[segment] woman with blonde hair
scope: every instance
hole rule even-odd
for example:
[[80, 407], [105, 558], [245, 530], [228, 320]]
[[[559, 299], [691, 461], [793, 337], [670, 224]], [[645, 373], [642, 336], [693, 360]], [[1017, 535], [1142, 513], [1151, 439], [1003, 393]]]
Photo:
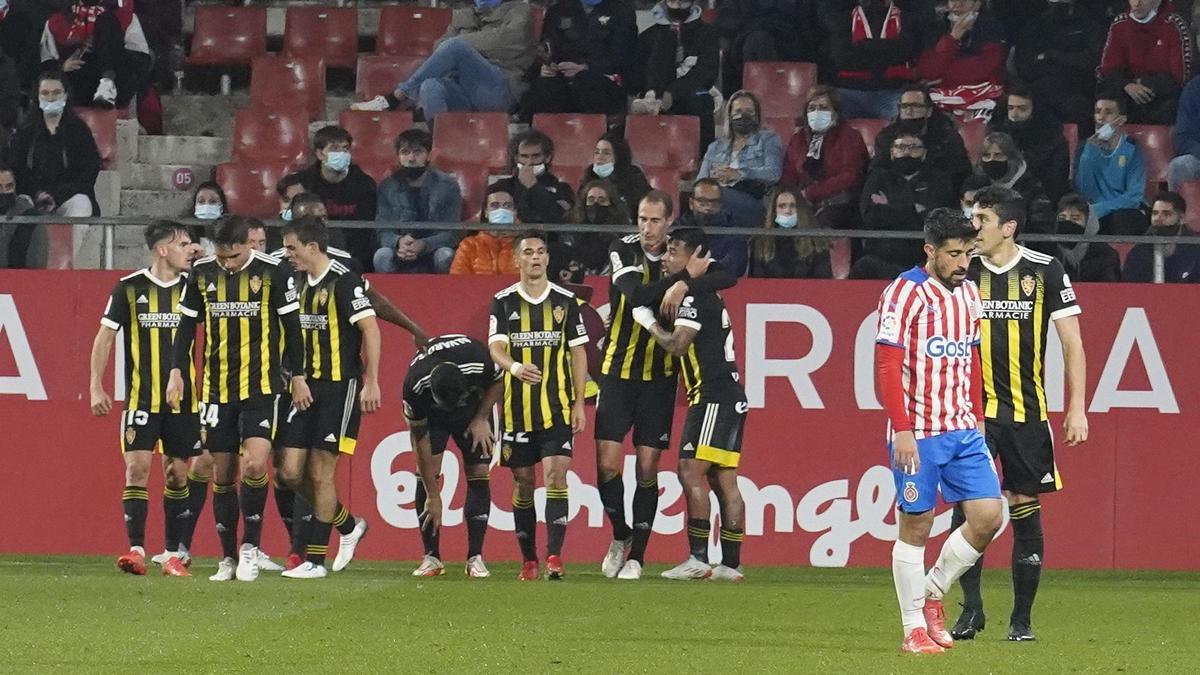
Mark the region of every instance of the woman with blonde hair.
[[[831, 255], [832, 239], [801, 236], [790, 237], [770, 236], [758, 236], [753, 238], [751, 249], [750, 276], [764, 278], [794, 278], [825, 279], [832, 278]], [[812, 228], [814, 222], [808, 210], [800, 208], [803, 199], [799, 191], [793, 188], [784, 187], [773, 190], [769, 196], [763, 229], [803, 230]]]

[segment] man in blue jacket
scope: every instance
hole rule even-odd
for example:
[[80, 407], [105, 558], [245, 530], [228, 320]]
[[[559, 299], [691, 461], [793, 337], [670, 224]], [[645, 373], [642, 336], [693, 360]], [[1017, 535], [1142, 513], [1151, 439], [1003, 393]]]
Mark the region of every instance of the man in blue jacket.
[[735, 222], [731, 213], [722, 209], [721, 188], [713, 178], [701, 178], [694, 183], [692, 195], [689, 200], [690, 212], [682, 215], [672, 224], [672, 228], [691, 227], [700, 227], [708, 233], [710, 257], [730, 273], [739, 277], [745, 275], [748, 259], [748, 241], [745, 236], [717, 234], [721, 227], [756, 227], [760, 223], [743, 223]]
[[[398, 169], [380, 184], [377, 195], [376, 221], [393, 223], [434, 222], [460, 222], [462, 200], [459, 186], [454, 177], [428, 166], [433, 137], [425, 130], [411, 129], [401, 133], [395, 141]], [[374, 267], [377, 272], [447, 273], [454, 257], [458, 239], [456, 231], [387, 229], [380, 231], [381, 246], [374, 255]]]
[[1127, 118], [1127, 99], [1120, 93], [1102, 93], [1097, 99], [1094, 111], [1095, 133], [1085, 143], [1080, 155], [1075, 177], [1075, 189], [1087, 199], [1094, 217], [1100, 221], [1100, 234], [1140, 235], [1147, 229], [1148, 221], [1143, 206], [1147, 176], [1145, 159], [1141, 150], [1123, 131]]

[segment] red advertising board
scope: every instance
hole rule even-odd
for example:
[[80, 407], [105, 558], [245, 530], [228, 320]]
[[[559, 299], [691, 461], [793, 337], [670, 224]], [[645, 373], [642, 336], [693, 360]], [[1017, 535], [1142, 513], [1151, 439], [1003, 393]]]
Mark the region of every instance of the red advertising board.
[[[747, 508], [745, 557], [748, 564], [886, 566], [895, 532], [894, 491], [883, 445], [884, 418], [874, 389], [872, 367], [874, 310], [883, 282], [745, 280], [724, 295], [733, 321], [739, 363], [751, 406], [740, 475]], [[1200, 294], [1188, 287], [1129, 285], [1081, 285], [1082, 325], [1087, 356], [1090, 439], [1084, 446], [1057, 451], [1066, 489], [1043, 499], [1048, 564], [1055, 567], [1196, 569], [1200, 557], [1200, 489], [1195, 434], [1200, 427], [1200, 370], [1193, 367]], [[36, 533], [21, 518], [0, 518], [0, 553], [114, 553], [125, 544], [119, 503], [123, 470], [118, 448], [118, 413], [96, 419], [88, 410], [88, 354], [115, 272], [1, 271], [0, 276], [0, 446], [5, 460], [0, 485], [6, 509], [35, 508], [40, 517]], [[373, 525], [359, 552], [368, 558], [413, 559], [421, 555], [413, 507], [414, 463], [400, 404], [400, 386], [414, 347], [404, 332], [384, 328], [382, 411], [364, 418], [357, 454], [341, 464], [342, 499]], [[484, 336], [490, 295], [511, 283], [512, 279], [377, 275], [372, 282], [431, 332]], [[577, 440], [571, 491], [571, 521], [565, 554], [569, 561], [600, 561], [610, 537], [595, 487], [594, 444], [587, 433]], [[652, 561], [676, 561], [686, 554], [682, 500], [673, 450], [663, 457], [659, 514], [649, 552]], [[462, 511], [465, 487], [455, 454], [446, 453], [444, 556], [454, 561], [466, 550]], [[493, 506], [486, 552], [490, 559], [515, 559], [507, 471], [497, 468], [492, 477]], [[1058, 438], [1064, 389], [1061, 355], [1053, 338], [1047, 360], [1047, 388]], [[271, 504], [263, 548], [276, 553], [287, 547]], [[205, 515], [198, 529], [196, 549], [201, 555], [217, 552], [210, 516]], [[155, 498], [148, 527], [150, 548], [161, 546], [161, 513]], [[988, 560], [1007, 565], [1009, 538], [1005, 533]], [[606, 314], [606, 284], [596, 279], [592, 304]], [[946, 532], [950, 513], [942, 506], [934, 533]], [[110, 368], [106, 386], [120, 385]]]

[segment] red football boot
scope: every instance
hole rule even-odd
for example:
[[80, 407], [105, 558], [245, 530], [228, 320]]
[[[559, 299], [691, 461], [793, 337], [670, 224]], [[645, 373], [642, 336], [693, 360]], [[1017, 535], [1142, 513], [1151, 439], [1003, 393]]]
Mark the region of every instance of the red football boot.
[[162, 572], [164, 576], [187, 577], [192, 576], [187, 568], [178, 556], [172, 556], [162, 565]]
[[548, 579], [553, 580], [562, 580], [565, 576], [565, 570], [560, 556], [556, 555], [550, 555], [547, 559], [547, 569]]
[[289, 553], [286, 560], [285, 566], [285, 570], [291, 570], [298, 567], [304, 563], [304, 558], [296, 553]]
[[943, 653], [945, 649], [932, 640], [929, 636], [925, 628], [918, 627], [913, 629], [905, 639], [902, 644], [901, 651], [906, 653], [923, 654], [936, 654]]
[[524, 562], [518, 578], [521, 581], [534, 581], [539, 579], [539, 566], [538, 561], [534, 560], [535, 561], [526, 561]]
[[926, 598], [923, 610], [924, 616], [928, 627], [927, 631], [928, 637], [943, 648], [948, 649], [953, 648], [954, 640], [945, 627], [945, 617], [943, 604], [941, 600]]
[[117, 567], [124, 572], [136, 575], [146, 575], [146, 570], [144, 554], [135, 549], [130, 549], [129, 552], [119, 557], [117, 561]]

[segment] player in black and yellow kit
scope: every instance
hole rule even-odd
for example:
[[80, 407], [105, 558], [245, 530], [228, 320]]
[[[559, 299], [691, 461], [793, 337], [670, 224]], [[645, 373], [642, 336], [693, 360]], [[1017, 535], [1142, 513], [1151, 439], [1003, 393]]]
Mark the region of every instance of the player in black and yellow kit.
[[368, 529], [365, 519], [355, 518], [339, 503], [334, 479], [339, 454], [354, 454], [361, 412], [372, 413], [380, 406], [379, 370], [380, 336], [373, 307], [366, 294], [363, 280], [327, 254], [328, 231], [320, 218], [304, 217], [284, 227], [284, 245], [296, 274], [292, 279], [299, 306], [299, 326], [304, 347], [303, 366], [292, 371], [292, 401], [280, 469], [285, 483], [303, 495], [313, 509], [313, 521], [307, 546], [307, 559], [302, 565], [282, 573], [286, 577], [304, 579], [327, 577], [325, 562], [331, 528], [350, 525], [350, 534], [344, 534], [332, 568], [338, 572], [352, 561], [355, 548]]
[[[663, 348], [678, 357], [689, 406], [681, 440], [679, 474], [687, 503], [690, 558], [662, 575], [667, 579], [686, 579], [712, 578], [739, 581], [743, 579], [740, 561], [740, 552], [744, 529], [744, 503], [737, 485], [737, 470], [748, 403], [737, 372], [730, 318], [722, 298], [716, 293], [688, 293], [675, 314], [673, 331], [666, 329], [658, 323], [654, 310], [643, 306], [634, 310], [634, 320], [648, 330]], [[705, 233], [698, 228], [679, 228], [671, 232], [664, 264], [670, 274], [678, 273], [697, 252], [707, 248]], [[709, 485], [717, 492], [721, 517], [722, 564], [713, 567], [709, 565], [707, 551], [711, 522], [709, 516]]]
[[[125, 464], [125, 485], [122, 502], [130, 550], [119, 558], [116, 565], [123, 571], [139, 575], [146, 574], [144, 536], [148, 505], [147, 483], [154, 449], [161, 447], [165, 479], [164, 502], [166, 548], [173, 553], [163, 564], [164, 575], [190, 576], [178, 553], [181, 538], [195, 526], [195, 514], [188, 509], [189, 499], [187, 476], [188, 459], [201, 453], [200, 430], [196, 400], [190, 387], [185, 387], [178, 411], [167, 405], [166, 388], [170, 369], [172, 340], [181, 318], [175, 309], [198, 249], [183, 226], [170, 221], [158, 221], [145, 228], [145, 241], [154, 259], [150, 266], [121, 278], [112, 291], [90, 354], [90, 402], [93, 415], [106, 415], [114, 405], [102, 382], [118, 332], [124, 332], [126, 404], [121, 420], [121, 447]], [[190, 357], [185, 365], [192, 370]]]
[[[248, 241], [251, 219], [234, 216], [222, 220], [214, 234], [217, 255], [197, 260], [177, 308], [182, 317], [173, 345], [173, 364], [166, 396], [174, 407], [185, 387], [183, 370], [190, 362], [198, 322], [203, 324], [205, 336], [204, 366], [199, 385], [200, 414], [203, 444], [213, 457], [213, 509], [223, 555], [213, 581], [254, 580], [258, 574], [258, 549], [268, 488], [267, 470], [277, 414], [278, 395], [283, 387], [281, 360], [298, 363], [303, 347], [298, 343], [297, 304], [279, 261], [250, 248]], [[237, 525], [239, 509], [243, 515], [244, 535], [240, 553], [237, 548]], [[237, 483], [240, 468], [242, 486], [239, 506]]]
[[501, 464], [512, 469], [514, 484], [513, 499], [515, 530], [524, 560], [520, 580], [535, 580], [540, 576], [536, 547], [536, 513], [534, 505], [535, 465], [541, 462], [547, 497], [544, 517], [547, 524], [547, 572], [550, 579], [562, 579], [564, 572], [561, 554], [568, 518], [567, 474], [571, 463], [574, 435], [587, 427], [584, 406], [587, 367], [585, 346], [589, 340], [574, 294], [549, 282], [546, 274], [549, 258], [544, 234], [529, 230], [514, 239], [514, 254], [521, 278], [519, 282], [496, 294], [492, 301], [489, 331], [489, 350], [496, 365], [506, 371], [501, 420], [502, 427]]
[[[1086, 441], [1088, 432], [1085, 404], [1086, 365], [1078, 318], [1081, 312], [1071, 282], [1059, 260], [1018, 245], [1014, 238], [1027, 218], [1024, 200], [1014, 191], [1004, 188], [987, 188], [976, 192], [972, 218], [980, 233], [976, 257], [968, 272], [979, 288], [982, 303], [981, 344], [986, 442], [993, 454], [999, 457], [1003, 476], [1002, 487], [1007, 498], [1013, 532], [1012, 566], [1014, 603], [1008, 640], [1032, 641], [1031, 609], [1039, 584], [1044, 554], [1044, 541], [1038, 495], [1060, 489], [1063, 485], [1055, 463], [1045, 387], [1045, 353], [1052, 321], [1061, 343], [1070, 397], [1064, 425], [1065, 441], [1072, 446]], [[964, 611], [950, 633], [956, 639], [970, 639], [985, 626], [980, 589], [982, 558], [960, 579], [964, 592]], [[961, 524], [961, 512], [955, 510], [954, 528]]]

